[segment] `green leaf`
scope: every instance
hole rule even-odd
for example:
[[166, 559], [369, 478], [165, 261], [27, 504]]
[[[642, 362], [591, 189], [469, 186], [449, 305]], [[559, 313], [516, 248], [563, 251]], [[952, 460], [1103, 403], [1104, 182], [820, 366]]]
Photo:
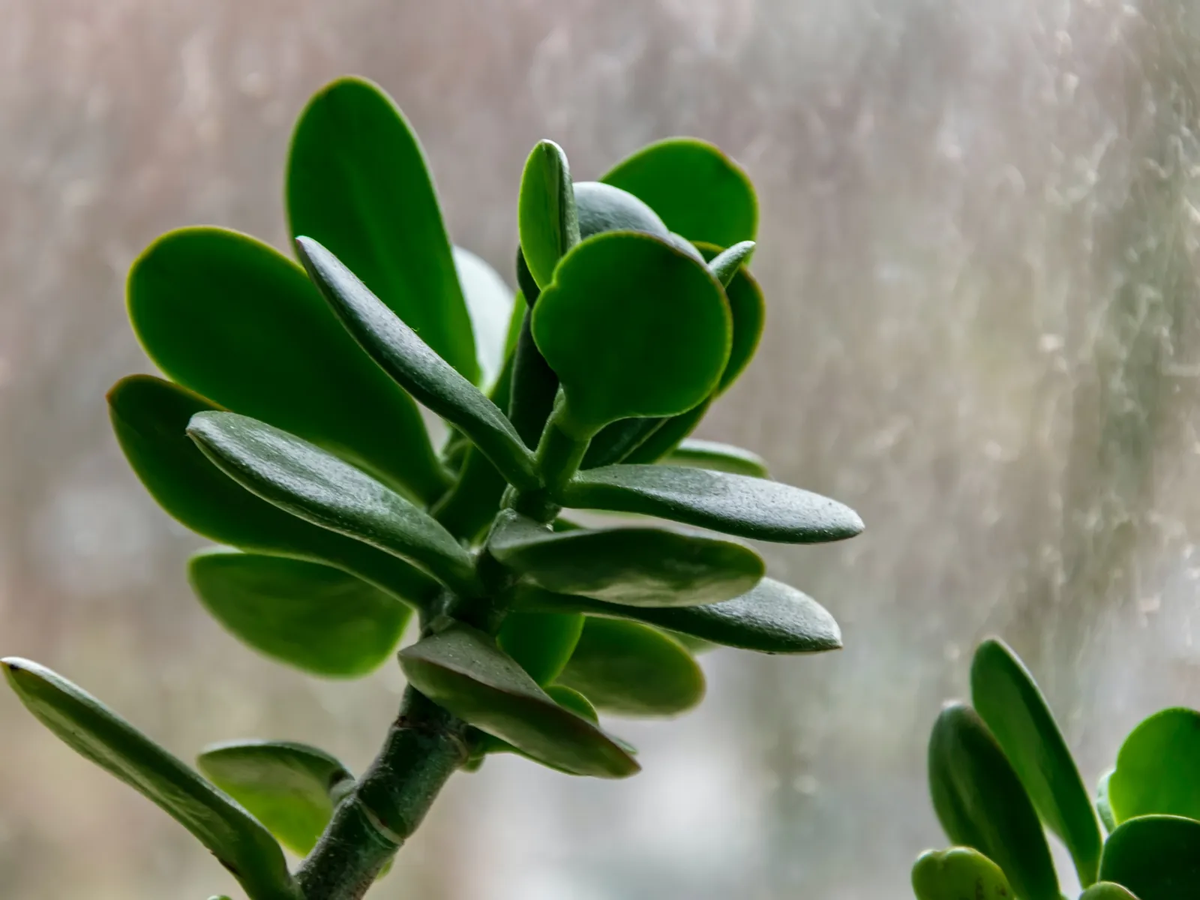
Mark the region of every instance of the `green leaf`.
[[316, 748], [301, 743], [265, 741], [236, 741], [209, 746], [197, 758], [198, 767], [212, 782], [243, 805], [287, 847], [303, 857], [310, 852], [330, 820], [334, 807], [353, 785], [353, 776], [337, 759]]
[[509, 743], [537, 761], [579, 775], [618, 778], [635, 774], [640, 767], [614, 740], [585, 719], [559, 706], [486, 634], [459, 623], [401, 650], [400, 663], [412, 687], [470, 724]]
[[290, 876], [281, 850], [273, 837], [250, 815], [195, 772], [80, 688], [48, 669], [26, 660], [10, 658], [0, 661], [6, 678], [20, 699], [41, 723], [78, 753], [143, 794], [184, 826], [232, 873], [253, 900], [299, 900], [299, 892]]
[[1013, 892], [1002, 870], [986, 856], [968, 847], [956, 847], [941, 851], [927, 851], [918, 858], [912, 869], [912, 884], [917, 900], [1011, 900]]
[[1112, 810], [1109, 798], [1109, 783], [1115, 768], [1107, 772], [1099, 779], [1095, 804], [1099, 816], [1107, 832], [1111, 833], [1118, 826]]
[[684, 412], [704, 400], [716, 386], [728, 358], [732, 329], [729, 308], [721, 288], [704, 267], [658, 239], [647, 235], [619, 232], [597, 236], [582, 242], [559, 263], [554, 282], [543, 291], [532, 315], [532, 333], [542, 354], [561, 382], [567, 401], [564, 429], [575, 438], [588, 438], [608, 422], [631, 417], [668, 416]]
[[[733, 336], [729, 358], [717, 388], [716, 395], [724, 393], [744, 371], [753, 357], [763, 334], [766, 310], [761, 286], [743, 265], [735, 271], [732, 279], [724, 286], [733, 322]], [[698, 248], [711, 265], [715, 262], [720, 250], [715, 245], [701, 243]]]
[[728, 286], [741, 267], [749, 258], [755, 247], [755, 243], [751, 241], [742, 241], [732, 246], [713, 257], [709, 263], [710, 270], [723, 286]]
[[286, 200], [292, 237], [308, 236], [328, 248], [430, 346], [468, 380], [479, 381], [472, 331], [432, 179], [415, 133], [388, 96], [375, 84], [356, 78], [342, 78], [330, 84], [312, 98], [298, 120], [292, 138], [286, 175]]
[[541, 140], [527, 158], [521, 182], [518, 207], [518, 217], [521, 248], [532, 275], [539, 287], [544, 287], [552, 281], [557, 263], [580, 239], [580, 224], [577, 217], [575, 197], [567, 158], [561, 147], [549, 140]]
[[1185, 708], [1169, 708], [1161, 711], [1144, 720], [1129, 734], [1118, 753], [1116, 767], [1108, 783], [1108, 794], [1115, 821], [1119, 824], [1137, 816], [1161, 814], [1200, 819], [1200, 712]]
[[749, 591], [762, 578], [766, 566], [755, 552], [743, 545], [715, 538], [654, 528], [621, 528], [555, 532], [509, 509], [499, 515], [489, 542], [489, 550], [500, 563], [521, 575], [524, 580], [550, 591], [579, 595], [617, 604], [639, 606], [689, 606], [725, 601]]
[[1119, 826], [1106, 840], [1100, 868], [1100, 879], [1127, 887], [1140, 900], [1197, 900], [1200, 896], [1200, 822], [1189, 818], [1163, 815], [1149, 815], [1130, 819]]
[[514, 313], [514, 293], [495, 269], [477, 255], [461, 247], [453, 247], [453, 257], [458, 278], [462, 288], [472, 326], [480, 373], [480, 383], [486, 386], [494, 384], [500, 375], [506, 356], [511, 348], [508, 338]]
[[765, 478], [769, 476], [765, 461], [757, 454], [745, 449], [724, 443], [694, 439], [686, 439], [666, 456], [666, 462], [670, 464], [725, 472], [753, 477]]
[[462, 431], [497, 467], [510, 481], [524, 488], [535, 488], [537, 484], [532, 455], [502, 411], [486, 396], [442, 359], [406, 324], [378, 300], [342, 263], [319, 244], [307, 238], [299, 238], [296, 245], [309, 273], [344, 326], [383, 370], [420, 402]]
[[997, 741], [974, 710], [958, 702], [945, 707], [934, 725], [929, 746], [929, 782], [934, 808], [945, 831], [953, 843], [974, 848], [999, 865], [1022, 900], [1060, 900], [1059, 889], [1046, 839], [1033, 805]]
[[832, 616], [814, 600], [796, 589], [770, 578], [763, 578], [751, 591], [737, 598], [720, 603], [688, 607], [630, 607], [607, 603], [583, 597], [555, 594], [531, 587], [519, 587], [518, 602], [523, 609], [553, 612], [580, 612], [612, 618], [636, 620], [716, 644], [760, 652], [793, 654], [819, 652], [840, 649], [842, 645], [840, 629]]
[[128, 307], [133, 328], [149, 356], [171, 379], [229, 409], [266, 421], [346, 456], [378, 476], [427, 500], [437, 497], [447, 484], [416, 405], [360, 351], [307, 279], [302, 269], [267, 245], [235, 232], [202, 226], [170, 232], [151, 244], [132, 266], [128, 281]]
[[702, 670], [687, 650], [679, 642], [657, 630], [634, 622], [588, 617], [575, 650], [558, 681], [582, 693], [599, 710], [617, 715], [636, 716], [674, 716], [695, 707], [705, 694], [705, 680]]
[[616, 465], [579, 472], [562, 492], [561, 503], [569, 508], [605, 510], [655, 516], [752, 539], [792, 543], [812, 543], [842, 540], [862, 532], [863, 522], [853, 510], [833, 500], [778, 482], [721, 472], [663, 465]]
[[452, 535], [426, 513], [363, 472], [302, 439], [254, 419], [227, 412], [201, 412], [192, 417], [187, 432], [209, 459], [232, 479], [261, 498], [306, 521], [414, 562], [460, 593], [472, 597], [476, 592], [473, 560]]
[[1100, 882], [1093, 885], [1080, 896], [1079, 900], [1139, 900], [1136, 896], [1120, 885], [1112, 882]]
[[639, 197], [655, 210], [669, 228], [692, 241], [702, 241], [726, 247], [755, 237], [758, 214], [753, 186], [743, 170], [711, 143], [692, 138], [670, 138], [648, 145], [624, 160], [602, 177], [602, 181], [623, 189]]
[[1087, 790], [1064, 739], [1047, 704], [1030, 672], [1004, 643], [995, 639], [982, 642], [975, 652], [971, 672], [972, 699], [973, 705], [996, 739], [1021, 781], [1039, 815], [1049, 829], [1061, 838], [1072, 855], [1082, 886], [1087, 887], [1095, 881], [1101, 852], [1102, 838]]
[[109, 393], [110, 414], [117, 439], [136, 475], [164, 510], [188, 528], [209, 539], [249, 551], [321, 562], [351, 573], [419, 608], [439, 592], [441, 587], [428, 576], [394, 556], [300, 520], [248, 492], [213, 466], [185, 432], [194, 413], [216, 409], [202, 398], [175, 385], [149, 376], [132, 376], [118, 382]]
[[508, 614], [497, 636], [498, 645], [521, 666], [537, 684], [544, 686], [555, 680], [571, 657], [584, 626], [584, 617], [577, 613], [552, 613], [515, 611]]
[[556, 703], [595, 724], [599, 721], [596, 709], [587, 698], [577, 691], [564, 685], [555, 684], [545, 687], [547, 693]]
[[630, 231], [653, 235], [670, 242], [672, 233], [655, 211], [642, 200], [630, 193], [608, 184], [596, 182], [579, 182], [573, 186], [581, 239], [612, 231]]
[[189, 583], [207, 610], [230, 632], [251, 647], [275, 659], [316, 675], [349, 678], [368, 675], [390, 657], [410, 618], [410, 609], [393, 597], [347, 573], [319, 564], [293, 559], [223, 551], [207, 552], [194, 556], [189, 563]]

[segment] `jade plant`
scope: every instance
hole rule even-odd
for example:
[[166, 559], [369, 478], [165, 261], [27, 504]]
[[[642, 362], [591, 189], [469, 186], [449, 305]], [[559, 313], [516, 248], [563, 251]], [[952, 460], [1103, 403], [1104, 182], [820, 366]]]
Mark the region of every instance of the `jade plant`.
[[[398, 654], [408, 688], [376, 759], [360, 777], [320, 748], [279, 740], [238, 740], [205, 748], [194, 771], [70, 681], [30, 661], [6, 659], [4, 674], [30, 711], [74, 749], [133, 786], [185, 826], [233, 874], [251, 900], [346, 900], [363, 896], [418, 825], [451, 773], [478, 768], [490, 754], [510, 752], [569, 775], [624, 779], [640, 770], [632, 746], [599, 726], [598, 713], [671, 717], [697, 704], [705, 687], [693, 652], [714, 644], [768, 653], [811, 653], [841, 646], [835, 619], [806, 594], [764, 575], [764, 560], [741, 539], [791, 543], [837, 541], [861, 531], [860, 517], [838, 502], [771, 480], [755, 453], [688, 437], [706, 411], [748, 365], [763, 328], [763, 295], [747, 269], [758, 219], [754, 191], [741, 169], [709, 143], [687, 138], [658, 141], [619, 163], [598, 182], [573, 182], [563, 150], [548, 140], [535, 145], [520, 180], [515, 292], [480, 259], [450, 245], [421, 147], [399, 109], [372, 83], [343, 78], [316, 94], [297, 120], [286, 170], [286, 207], [299, 265], [260, 241], [216, 227], [185, 228], [160, 237], [132, 264], [127, 307], [137, 338], [167, 379], [137, 374], [117, 382], [108, 396], [115, 435], [136, 475], [167, 514], [219, 546], [191, 559], [187, 576], [201, 603], [231, 634], [264, 655], [319, 677], [363, 677], [392, 657], [413, 615], [418, 631]], [[575, 509], [618, 514], [580, 521]], [[302, 859], [290, 872], [284, 846]]]
[[1127, 736], [1118, 753], [1115, 767], [1101, 777], [1094, 798], [1090, 795], [1046, 701], [1027, 668], [1009, 647], [995, 639], [982, 642], [973, 658], [970, 679], [972, 704], [949, 703], [937, 718], [930, 739], [928, 760], [930, 792], [937, 817], [954, 848], [923, 853], [913, 867], [912, 882], [918, 900], [1062, 900], [1061, 890], [1045, 832], [1053, 833], [1068, 850], [1083, 891], [1080, 900], [1195, 900], [1200, 897], [1200, 711], [1171, 707], [1146, 718]]

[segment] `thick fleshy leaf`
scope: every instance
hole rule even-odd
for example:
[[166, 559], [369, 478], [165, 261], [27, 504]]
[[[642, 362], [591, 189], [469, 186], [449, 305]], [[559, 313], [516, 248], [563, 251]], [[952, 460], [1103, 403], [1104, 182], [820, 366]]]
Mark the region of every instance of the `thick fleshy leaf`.
[[792, 654], [830, 651], [842, 648], [840, 629], [831, 614], [804, 593], [771, 578], [763, 578], [751, 591], [737, 598], [720, 603], [689, 607], [632, 607], [606, 603], [583, 597], [555, 594], [530, 587], [518, 589], [519, 604], [525, 609], [553, 612], [582, 612], [597, 616], [635, 620], [717, 644], [759, 652]]
[[458, 428], [486, 455], [509, 480], [521, 487], [534, 488], [537, 484], [532, 455], [502, 411], [485, 395], [432, 350], [413, 330], [375, 297], [358, 278], [321, 245], [307, 238], [298, 238], [297, 245], [307, 270], [347, 330], [378, 365], [420, 402]]
[[921, 855], [913, 866], [911, 880], [917, 900], [1012, 900], [1014, 895], [1002, 870], [984, 855], [969, 847], [955, 847], [941, 851], [927, 851]]
[[577, 691], [564, 685], [554, 684], [546, 687], [547, 694], [561, 706], [572, 711], [596, 725], [599, 721], [596, 709], [588, 699]]
[[139, 791], [188, 829], [238, 880], [252, 900], [299, 900], [299, 893], [288, 872], [282, 850], [268, 831], [245, 811], [199, 775], [86, 692], [50, 670], [26, 660], [10, 658], [0, 662], [8, 681], [24, 705], [49, 729], [75, 751]]
[[765, 478], [769, 475], [766, 464], [762, 457], [748, 450], [735, 446], [717, 442], [694, 439], [686, 439], [665, 457], [668, 464], [720, 471], [754, 477]]
[[755, 552], [744, 545], [700, 534], [689, 534], [657, 528], [620, 528], [556, 532], [508, 509], [500, 515], [489, 542], [490, 553], [505, 566], [520, 574], [524, 580], [547, 590], [578, 595], [623, 605], [646, 606], [690, 606], [727, 601], [752, 589], [765, 573], [765, 564]]
[[1099, 779], [1095, 804], [1098, 815], [1107, 832], [1111, 833], [1117, 826], [1109, 798], [1109, 783], [1114, 770], [1109, 770]]
[[1121, 885], [1111, 882], [1100, 882], [1093, 885], [1081, 894], [1079, 900], [1140, 900], [1136, 896]]
[[655, 516], [752, 539], [790, 543], [814, 543], [840, 540], [856, 536], [864, 527], [856, 512], [838, 502], [792, 486], [759, 478], [683, 467], [656, 465], [617, 465], [579, 472], [562, 492], [561, 503], [570, 508], [605, 510]]
[[561, 382], [567, 402], [562, 428], [576, 438], [589, 437], [609, 422], [628, 417], [668, 416], [682, 413], [703, 401], [715, 388], [728, 360], [732, 329], [729, 308], [720, 285], [703, 266], [656, 237], [618, 231], [585, 240], [564, 257], [556, 270], [554, 282], [543, 290], [532, 315], [532, 332], [540, 351]]
[[301, 743], [266, 741], [236, 741], [209, 746], [197, 758], [198, 767], [211, 781], [245, 807], [287, 847], [303, 857], [310, 852], [331, 818], [334, 806], [354, 784], [353, 776], [337, 759], [316, 748]]
[[[758, 283], [743, 265], [736, 270], [732, 278], [724, 287], [730, 308], [733, 324], [733, 336], [729, 358], [716, 391], [717, 396], [724, 393], [742, 373], [749, 364], [760, 342], [764, 327], [766, 310], [764, 296]], [[700, 243], [698, 248], [711, 265], [719, 254], [719, 249], [715, 245]]]
[[499, 376], [510, 348], [508, 337], [514, 313], [514, 293], [495, 269], [477, 255], [461, 247], [453, 247], [453, 257], [471, 321], [480, 373], [480, 383], [485, 386], [493, 385]]
[[628, 716], [675, 716], [690, 709], [701, 701], [706, 690], [703, 671], [682, 644], [658, 630], [634, 622], [588, 617], [575, 650], [557, 681], [582, 693], [599, 711]]
[[456, 539], [428, 514], [365, 473], [300, 438], [256, 420], [228, 412], [201, 412], [192, 417], [187, 433], [216, 466], [249, 491], [301, 519], [414, 562], [451, 587], [469, 596], [475, 592], [476, 582], [472, 560]]
[[755, 247], [755, 243], [751, 241], [742, 241], [721, 252], [708, 261], [710, 270], [723, 286], [728, 286], [739, 269], [749, 258]]
[[1119, 824], [1137, 816], [1161, 814], [1200, 819], [1200, 711], [1184, 708], [1169, 708], [1161, 711], [1144, 720], [1129, 734], [1118, 753], [1116, 767], [1108, 783], [1108, 795], [1115, 821]]
[[229, 230], [203, 227], [172, 231], [151, 244], [132, 267], [127, 281], [130, 322], [147, 353], [169, 378], [227, 408], [268, 422], [342, 454], [389, 481], [426, 500], [437, 497], [447, 484], [415, 403], [362, 353], [297, 265], [263, 243]]
[[498, 645], [525, 670], [537, 684], [544, 686], [554, 681], [563, 670], [576, 646], [584, 626], [584, 617], [577, 613], [550, 613], [515, 611], [508, 614], [497, 636]]
[[457, 624], [401, 650], [400, 662], [410, 684], [426, 696], [476, 728], [510, 743], [535, 760], [574, 774], [618, 778], [635, 774], [640, 767], [614, 740], [585, 719], [557, 705], [512, 658], [499, 649], [492, 637], [467, 626]]
[[999, 865], [1022, 900], [1060, 900], [1058, 884], [1045, 835], [1029, 797], [992, 733], [973, 709], [958, 702], [945, 707], [934, 725], [929, 745], [928, 774], [934, 809], [948, 837], [956, 844], [974, 848]]
[[1100, 879], [1127, 887], [1139, 900], [1197, 900], [1200, 896], [1200, 821], [1188, 818], [1164, 815], [1149, 815], [1130, 819], [1119, 826], [1107, 839], [1101, 861]]
[[1049, 829], [1061, 838], [1071, 854], [1082, 886], [1086, 887], [1096, 880], [1101, 851], [1102, 837], [1087, 789], [1055, 720], [1031, 673], [1004, 643], [995, 639], [982, 642], [976, 650], [971, 670], [972, 703], [994, 736], [1020, 779], [1039, 815]]
[[575, 197], [567, 158], [561, 147], [549, 140], [543, 140], [536, 145], [527, 159], [521, 182], [518, 207], [518, 218], [521, 249], [530, 271], [539, 287], [543, 287], [551, 282], [558, 260], [580, 240], [580, 225], [577, 217]]
[[758, 214], [754, 189], [745, 172], [714, 145], [694, 138], [676, 137], [652, 143], [628, 157], [603, 176], [602, 181], [623, 189], [639, 197], [655, 210], [669, 228], [692, 241], [702, 241], [726, 247], [755, 237]]
[[309, 236], [327, 247], [428, 344], [468, 380], [479, 380], [472, 331], [432, 180], [416, 135], [389, 97], [378, 86], [358, 78], [343, 78], [331, 83], [313, 97], [298, 119], [292, 138], [287, 169], [286, 200], [292, 237]]
[[188, 571], [191, 586], [207, 610], [230, 632], [251, 647], [271, 657], [311, 673], [331, 677], [358, 677], [368, 674], [389, 659], [411, 616], [411, 609], [368, 583], [334, 568], [302, 560], [223, 551], [201, 553], [190, 560]]
[[248, 492], [214, 466], [185, 434], [193, 414], [216, 409], [212, 404], [178, 386], [149, 376], [132, 376], [118, 382], [108, 394], [112, 424], [119, 443], [136, 475], [164, 510], [187, 527], [208, 539], [249, 551], [323, 562], [353, 574], [421, 608], [441, 589], [437, 582], [404, 561], [367, 545], [305, 522]]
[[581, 239], [585, 239], [601, 233], [613, 231], [631, 231], [654, 235], [671, 241], [672, 233], [655, 211], [642, 200], [630, 193], [608, 184], [597, 182], [580, 182], [573, 185]]

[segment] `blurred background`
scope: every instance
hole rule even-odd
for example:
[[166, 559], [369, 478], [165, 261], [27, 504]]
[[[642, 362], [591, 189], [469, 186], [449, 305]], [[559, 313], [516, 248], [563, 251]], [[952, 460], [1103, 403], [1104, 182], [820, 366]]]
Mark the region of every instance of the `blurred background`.
[[[0, 652], [32, 657], [76, 680], [186, 759], [211, 740], [256, 736], [316, 742], [361, 770], [375, 753], [403, 686], [393, 665], [360, 683], [321, 682], [265, 662], [223, 632], [189, 595], [182, 562], [201, 542], [162, 515], [126, 467], [109, 429], [103, 393], [122, 374], [152, 370], [124, 320], [123, 278], [134, 256], [162, 230], [197, 222], [233, 226], [283, 246], [282, 173], [291, 123], [311, 93], [338, 74], [362, 73], [389, 89], [418, 130], [433, 166], [452, 237], [511, 277], [516, 193], [525, 153], [542, 136], [564, 145], [577, 178], [593, 178], [646, 141], [682, 133], [714, 140], [750, 171], [763, 207], [754, 269], [769, 299], [769, 323], [757, 361], [705, 423], [701, 436], [744, 444], [769, 458], [776, 477], [843, 499], [863, 514], [868, 533], [841, 546], [765, 548], [773, 572], [819, 598], [843, 623], [846, 649], [815, 658], [770, 658], [719, 650], [703, 658], [711, 688], [701, 709], [674, 723], [616, 723], [642, 749], [643, 775], [617, 784], [567, 778], [512, 757], [491, 758], [479, 774], [458, 776], [375, 897], [420, 900], [758, 900], [906, 898], [913, 855], [943, 841], [925, 796], [924, 745], [941, 701], [963, 693], [972, 643], [989, 632], [1004, 635], [1037, 673], [1090, 783], [1108, 766], [1125, 731], [1159, 705], [1200, 705], [1200, 602], [1200, 283], [1196, 280], [1200, 231], [1200, 6], [1185, 0], [391, 0], [104, 0], [0, 0]], [[199, 898], [236, 888], [223, 869], [162, 812], [66, 749], [0, 690], [0, 894], [14, 900]]]

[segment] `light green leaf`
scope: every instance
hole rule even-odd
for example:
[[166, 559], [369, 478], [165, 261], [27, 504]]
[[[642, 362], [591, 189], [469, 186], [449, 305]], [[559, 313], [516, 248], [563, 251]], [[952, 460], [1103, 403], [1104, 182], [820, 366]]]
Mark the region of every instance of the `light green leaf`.
[[558, 677], [574, 650], [584, 626], [584, 617], [577, 613], [548, 613], [515, 611], [508, 614], [497, 636], [498, 645], [510, 656], [540, 685], [544, 687]]
[[557, 263], [580, 239], [580, 224], [577, 217], [575, 197], [567, 158], [561, 147], [549, 140], [543, 140], [536, 145], [527, 159], [521, 182], [518, 207], [518, 218], [521, 248], [532, 275], [539, 287], [544, 287], [552, 281]]
[[477, 255], [461, 247], [453, 247], [453, 259], [471, 320], [480, 373], [480, 383], [486, 387], [493, 385], [499, 376], [510, 348], [508, 337], [515, 307], [513, 291], [495, 269]]
[[1116, 768], [1108, 782], [1108, 795], [1115, 821], [1119, 824], [1137, 816], [1161, 814], [1200, 819], [1200, 711], [1184, 708], [1169, 708], [1161, 711], [1143, 721], [1129, 734], [1118, 753]]
[[941, 851], [927, 851], [918, 858], [912, 870], [912, 883], [917, 900], [1012, 900], [1014, 895], [1002, 869], [984, 855], [969, 847], [956, 847]]
[[762, 478], [769, 476], [765, 461], [757, 454], [739, 447], [717, 442], [694, 439], [685, 439], [665, 457], [666, 464], [706, 469]]
[[546, 692], [556, 703], [593, 723], [598, 724], [598, 715], [596, 709], [587, 698], [577, 691], [564, 685], [555, 684], [546, 687]]
[[709, 269], [722, 285], [727, 287], [740, 268], [749, 258], [755, 247], [755, 243], [751, 241], [742, 241], [721, 252], [709, 261]]
[[1099, 816], [1107, 832], [1111, 833], [1118, 826], [1112, 810], [1109, 798], [1109, 783], [1115, 769], [1111, 769], [1099, 778], [1095, 805]]
[[1200, 896], [1200, 822], [1189, 818], [1164, 815], [1146, 815], [1124, 821], [1107, 839], [1101, 861], [1100, 879], [1124, 886], [1141, 900], [1197, 900]]
[[1120, 885], [1112, 882], [1100, 882], [1093, 885], [1080, 896], [1079, 900], [1139, 900], [1136, 896]]

